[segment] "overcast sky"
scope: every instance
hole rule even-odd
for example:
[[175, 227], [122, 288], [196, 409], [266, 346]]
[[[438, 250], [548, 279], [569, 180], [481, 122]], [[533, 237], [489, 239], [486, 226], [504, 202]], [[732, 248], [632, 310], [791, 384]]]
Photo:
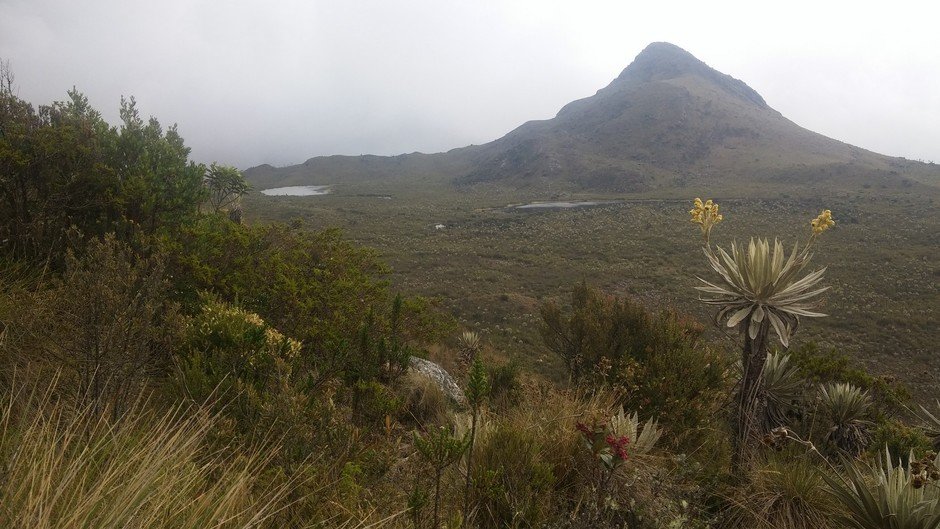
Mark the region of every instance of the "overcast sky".
[[930, 2], [878, 2], [879, 11], [858, 2], [777, 2], [775, 8], [760, 8], [762, 2], [511, 1], [391, 0], [280, 1], [136, 0], [0, 0], [0, 57], [11, 61], [20, 96], [37, 104], [63, 99], [67, 89], [75, 84], [110, 121], [116, 122], [120, 95], [134, 95], [143, 114], [156, 116], [164, 124], [176, 123], [197, 161], [217, 160], [244, 168], [262, 163], [295, 164], [317, 155], [375, 153], [434, 152], [494, 140], [527, 120], [551, 118], [566, 102], [591, 95], [611, 81], [651, 41], [669, 41], [683, 48], [713, 67], [742, 80], [761, 93], [769, 104], [800, 125], [832, 137], [885, 154], [940, 162], [940, 9], [929, 10]]

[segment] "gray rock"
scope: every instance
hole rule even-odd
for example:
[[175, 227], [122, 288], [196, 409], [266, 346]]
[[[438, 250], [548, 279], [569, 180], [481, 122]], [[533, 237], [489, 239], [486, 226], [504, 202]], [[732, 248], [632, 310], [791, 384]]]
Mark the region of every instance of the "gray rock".
[[462, 406], [466, 404], [466, 398], [462, 390], [450, 374], [439, 365], [428, 360], [412, 356], [410, 359], [410, 369], [434, 381], [451, 400]]

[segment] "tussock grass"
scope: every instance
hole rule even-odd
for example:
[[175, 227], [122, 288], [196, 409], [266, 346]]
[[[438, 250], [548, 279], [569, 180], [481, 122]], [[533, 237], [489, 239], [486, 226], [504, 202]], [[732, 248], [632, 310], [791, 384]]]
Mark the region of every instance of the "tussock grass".
[[2, 420], [0, 424], [0, 463], [3, 469], [0, 484], [0, 526], [13, 529], [124, 528], [259, 528], [283, 507], [290, 485], [263, 486], [258, 479], [272, 453], [242, 451], [231, 457], [226, 451], [209, 451], [205, 441], [215, 419], [203, 410], [179, 406], [160, 413], [140, 399], [120, 420], [112, 421], [108, 413], [94, 414], [91, 407], [75, 408], [57, 400], [54, 383], [47, 388], [19, 386], [2, 394]]
[[841, 511], [828, 493], [822, 470], [810, 464], [805, 460], [791, 454], [786, 457], [772, 457], [766, 464], [751, 471], [747, 479], [726, 497], [727, 507], [723, 526], [732, 529], [743, 528], [780, 529], [825, 529], [834, 526], [831, 519]]
[[449, 406], [448, 398], [437, 384], [426, 376], [414, 372], [410, 372], [402, 378], [400, 390], [404, 400], [404, 419], [413, 421], [421, 426], [436, 426], [443, 425], [449, 422]]

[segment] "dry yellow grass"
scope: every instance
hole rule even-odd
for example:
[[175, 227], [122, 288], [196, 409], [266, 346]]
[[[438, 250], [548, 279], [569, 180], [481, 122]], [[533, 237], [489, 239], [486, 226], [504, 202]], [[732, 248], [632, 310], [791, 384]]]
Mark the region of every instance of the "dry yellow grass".
[[54, 385], [49, 388], [18, 388], [3, 394], [0, 426], [0, 462], [3, 474], [0, 483], [0, 526], [13, 529], [146, 528], [242, 528], [261, 527], [282, 507], [290, 485], [263, 486], [258, 479], [270, 455], [257, 452], [238, 452], [236, 456], [207, 449], [206, 439], [215, 418], [202, 411], [179, 407], [158, 413], [141, 400], [119, 420], [113, 422], [107, 414], [95, 415], [89, 407], [76, 409], [56, 400]]

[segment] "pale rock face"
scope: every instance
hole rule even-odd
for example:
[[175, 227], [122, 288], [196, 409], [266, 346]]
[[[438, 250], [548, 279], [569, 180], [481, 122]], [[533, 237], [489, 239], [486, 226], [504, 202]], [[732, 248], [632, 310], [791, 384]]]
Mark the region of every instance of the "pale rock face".
[[434, 381], [451, 400], [461, 406], [466, 404], [466, 398], [462, 390], [450, 374], [439, 365], [428, 360], [412, 356], [409, 361], [410, 365], [410, 369]]

